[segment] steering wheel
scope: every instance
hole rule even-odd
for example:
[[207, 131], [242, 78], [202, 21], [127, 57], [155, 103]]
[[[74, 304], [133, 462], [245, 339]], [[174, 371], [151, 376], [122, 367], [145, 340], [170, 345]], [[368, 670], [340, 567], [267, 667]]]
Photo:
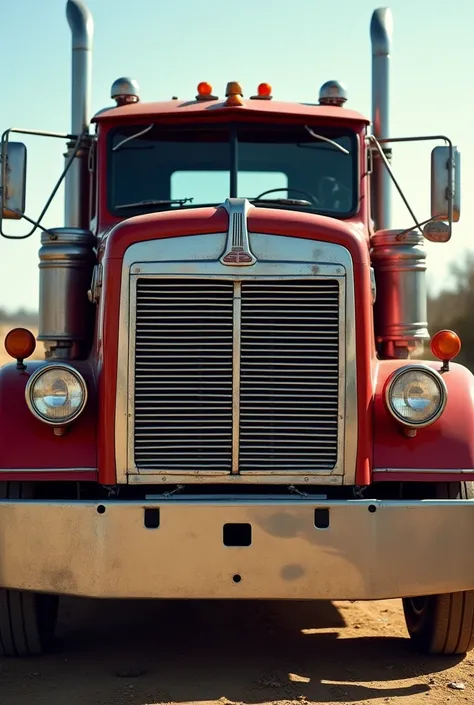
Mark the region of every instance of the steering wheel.
[[326, 176], [321, 179], [318, 192], [319, 196], [319, 203], [322, 208], [338, 212], [342, 210], [349, 210], [351, 206], [352, 195], [351, 191], [344, 186], [333, 177]]
[[267, 194], [281, 191], [285, 191], [288, 193], [291, 191], [299, 193], [308, 196], [310, 200], [310, 204], [318, 205], [318, 200], [314, 195], [309, 192], [300, 189], [292, 188], [280, 187], [282, 188], [278, 188], [270, 189], [259, 194], [254, 200], [261, 200], [263, 196], [267, 195]]

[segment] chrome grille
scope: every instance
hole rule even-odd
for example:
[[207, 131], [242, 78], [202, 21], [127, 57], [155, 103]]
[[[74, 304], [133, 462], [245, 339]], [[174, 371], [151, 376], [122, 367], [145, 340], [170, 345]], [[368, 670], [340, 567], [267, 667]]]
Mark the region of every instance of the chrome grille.
[[137, 285], [135, 360], [135, 462], [139, 469], [181, 471], [208, 470], [230, 470], [232, 462], [232, 357], [233, 335], [233, 283], [209, 280], [139, 279]]
[[335, 466], [337, 458], [338, 418], [339, 312], [339, 283], [334, 280], [287, 281], [242, 283], [240, 397], [240, 471], [307, 471], [330, 470]]
[[235, 282], [210, 279], [138, 278], [136, 296], [134, 435], [134, 458], [138, 470], [153, 471], [197, 472], [201, 471], [248, 472], [274, 471], [284, 473], [330, 471], [336, 466], [338, 444], [339, 327], [339, 282], [335, 279], [258, 280]]

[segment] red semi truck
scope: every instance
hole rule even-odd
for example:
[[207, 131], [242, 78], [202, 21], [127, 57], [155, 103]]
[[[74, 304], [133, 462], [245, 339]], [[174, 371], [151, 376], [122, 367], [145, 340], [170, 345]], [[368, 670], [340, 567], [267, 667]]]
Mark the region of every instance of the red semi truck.
[[[335, 80], [324, 84], [314, 102], [294, 103], [276, 101], [267, 82], [245, 98], [241, 84], [229, 81], [223, 96], [203, 81], [192, 99], [141, 103], [137, 81], [122, 77], [111, 86], [114, 105], [90, 117], [89, 103], [93, 22], [80, 0], [67, 0], [67, 16], [72, 34], [72, 122], [70, 134], [47, 133], [66, 142], [64, 227], [46, 228], [25, 211], [26, 149], [12, 128], [2, 134], [2, 235], [6, 219], [26, 219], [41, 236], [38, 340], [45, 346], [44, 360], [30, 361], [36, 338], [26, 329], [11, 330], [4, 344], [13, 361], [0, 370], [0, 652], [7, 657], [40, 653], [52, 643], [60, 595], [120, 598], [351, 600], [402, 598], [409, 632], [418, 651], [441, 654], [465, 653], [473, 645], [474, 563], [470, 558], [474, 531], [474, 377], [465, 367], [452, 362], [461, 346], [452, 330], [429, 334], [427, 326], [424, 240], [447, 242], [460, 213], [459, 152], [444, 135], [393, 138], [389, 129], [390, 10], [378, 8], [372, 16], [373, 120], [347, 108], [345, 88]], [[390, 165], [393, 142], [431, 139], [431, 215], [420, 223], [413, 213], [399, 229], [391, 228], [390, 182], [405, 199]], [[422, 357], [429, 340], [436, 361]]]

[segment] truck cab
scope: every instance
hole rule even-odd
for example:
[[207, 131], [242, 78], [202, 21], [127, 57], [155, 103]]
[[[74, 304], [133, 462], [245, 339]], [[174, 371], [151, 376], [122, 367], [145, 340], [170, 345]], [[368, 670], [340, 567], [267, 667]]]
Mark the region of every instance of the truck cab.
[[[338, 81], [328, 81], [308, 104], [276, 101], [269, 83], [261, 83], [246, 97], [240, 83], [229, 81], [219, 97], [208, 82], [200, 82], [192, 98], [142, 104], [137, 81], [122, 77], [111, 85], [114, 104], [89, 117], [89, 82], [93, 18], [80, 0], [67, 0], [67, 14], [72, 33], [72, 121], [70, 134], [48, 136], [67, 140], [64, 225], [47, 229], [25, 213], [26, 149], [8, 129], [2, 137], [2, 220], [23, 218], [41, 232], [38, 336], [25, 329], [12, 329], [4, 345], [14, 361], [0, 370], [0, 609], [0, 649], [9, 657], [40, 653], [52, 644], [59, 595], [109, 598], [258, 599], [403, 599], [409, 633], [418, 649], [430, 653], [464, 653], [472, 647], [474, 630], [474, 567], [469, 558], [474, 516], [471, 481], [474, 477], [474, 378], [467, 369], [453, 362], [462, 344], [454, 331], [429, 332], [426, 313], [426, 239], [447, 243], [459, 216], [459, 152], [447, 137], [421, 136], [442, 143], [432, 150], [431, 216], [417, 221], [391, 167], [391, 143], [419, 138], [394, 138], [389, 133], [388, 92], [391, 16], [388, 10], [376, 10], [372, 19], [374, 114], [372, 121], [347, 107], [347, 91]], [[398, 189], [414, 222], [391, 228], [390, 183]], [[30, 361], [37, 340], [44, 345], [44, 361]]]
[[[96, 116], [101, 147], [98, 165], [106, 168], [100, 179], [104, 192], [99, 188], [98, 199], [105, 218], [124, 218], [151, 212], [217, 206], [229, 198], [245, 198], [256, 206], [290, 209], [364, 223], [367, 229], [367, 211], [364, 190], [368, 176], [361, 171], [367, 120], [363, 116], [331, 105], [332, 98], [321, 97], [321, 105], [293, 106], [273, 101], [271, 96], [255, 95], [244, 101], [239, 83], [229, 83], [226, 91], [240, 91], [220, 100], [199, 94], [191, 104], [177, 100], [145, 107], [137, 102], [108, 110]], [[233, 104], [234, 98], [241, 98], [242, 103]]]

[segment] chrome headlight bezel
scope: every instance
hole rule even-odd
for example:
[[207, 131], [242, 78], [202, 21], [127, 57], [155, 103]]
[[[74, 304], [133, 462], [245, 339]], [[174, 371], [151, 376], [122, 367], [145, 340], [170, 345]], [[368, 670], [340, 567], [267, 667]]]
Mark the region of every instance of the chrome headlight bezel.
[[[56, 363], [50, 363], [42, 366], [35, 370], [29, 378], [25, 388], [25, 397], [28, 408], [35, 418], [50, 426], [59, 427], [68, 425], [75, 421], [83, 412], [88, 400], [88, 390], [86, 382], [81, 373], [74, 366], [61, 362]], [[63, 370], [75, 377], [81, 388], [82, 392], [82, 401], [79, 407], [69, 417], [62, 419], [51, 419], [39, 412], [34, 403], [32, 394], [36, 383], [41, 376], [48, 372], [55, 371], [59, 371]]]
[[[384, 395], [385, 405], [389, 412], [396, 421], [404, 426], [411, 428], [423, 428], [432, 425], [443, 413], [447, 404], [448, 390], [445, 382], [441, 375], [435, 370], [427, 365], [419, 364], [408, 364], [392, 372], [386, 382]], [[440, 393], [440, 403], [435, 413], [423, 421], [410, 421], [400, 416], [394, 408], [391, 402], [391, 393], [395, 383], [404, 375], [410, 372], [420, 372], [431, 378], [438, 386]]]

